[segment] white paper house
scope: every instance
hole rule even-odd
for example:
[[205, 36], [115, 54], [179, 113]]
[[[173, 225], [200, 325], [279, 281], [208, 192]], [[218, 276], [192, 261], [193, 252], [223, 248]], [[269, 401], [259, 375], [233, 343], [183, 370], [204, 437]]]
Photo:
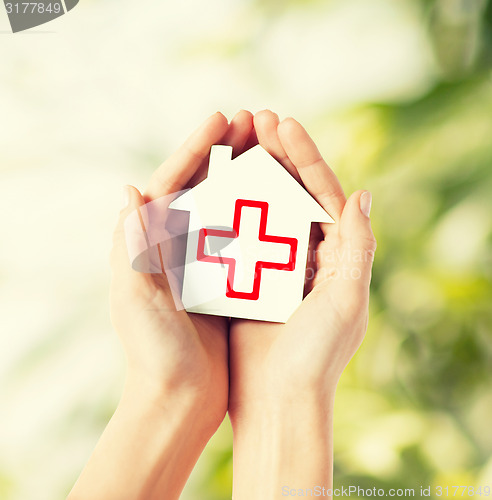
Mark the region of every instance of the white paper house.
[[181, 300], [185, 309], [191, 312], [278, 322], [285, 322], [302, 301], [304, 281], [311, 222], [335, 222], [309, 194], [271, 155], [258, 145], [232, 160], [232, 146], [213, 146], [211, 150], [208, 178], [172, 202], [169, 208], [190, 211], [185, 267]]

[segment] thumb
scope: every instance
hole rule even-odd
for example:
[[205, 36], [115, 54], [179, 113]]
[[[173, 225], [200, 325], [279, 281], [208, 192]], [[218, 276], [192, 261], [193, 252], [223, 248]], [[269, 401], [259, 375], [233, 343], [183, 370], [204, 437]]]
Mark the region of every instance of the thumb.
[[372, 194], [368, 191], [359, 190], [352, 194], [345, 204], [340, 221], [340, 234], [345, 250], [344, 255], [345, 265], [349, 266], [351, 275], [355, 279], [359, 281], [361, 288], [368, 290], [371, 278], [372, 265], [377, 244], [371, 226], [371, 222], [369, 218], [372, 200]]

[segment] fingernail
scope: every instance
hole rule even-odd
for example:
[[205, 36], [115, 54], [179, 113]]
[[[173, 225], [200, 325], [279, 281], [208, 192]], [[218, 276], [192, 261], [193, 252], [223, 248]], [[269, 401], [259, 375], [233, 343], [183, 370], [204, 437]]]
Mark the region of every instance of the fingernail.
[[123, 204], [122, 209], [124, 209], [128, 207], [130, 200], [130, 192], [129, 187], [125, 185], [123, 188]]
[[360, 209], [363, 215], [367, 217], [371, 216], [370, 215], [372, 200], [372, 196], [370, 192], [366, 191], [361, 194], [360, 199]]

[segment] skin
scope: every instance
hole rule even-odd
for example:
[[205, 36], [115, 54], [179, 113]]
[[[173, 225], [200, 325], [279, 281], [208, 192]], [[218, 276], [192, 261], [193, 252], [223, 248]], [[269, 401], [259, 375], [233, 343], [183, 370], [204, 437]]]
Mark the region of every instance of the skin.
[[[128, 204], [121, 212], [115, 232], [112, 254], [111, 319], [123, 345], [127, 360], [127, 376], [120, 403], [68, 499], [177, 499], [203, 448], [220, 424], [228, 409], [234, 432], [234, 498], [280, 499], [282, 486], [305, 488], [317, 485], [331, 487], [332, 463], [332, 418], [335, 389], [342, 371], [362, 341], [366, 330], [372, 258], [376, 246], [368, 216], [369, 193], [358, 191], [347, 200], [335, 175], [322, 159], [315, 145], [301, 125], [291, 118], [280, 123], [276, 114], [266, 110], [253, 115], [246, 111], [239, 112], [229, 124], [223, 114], [215, 113], [154, 173], [144, 194], [131, 186], [127, 187]], [[166, 274], [143, 274], [133, 270], [129, 262], [123, 226], [125, 218], [134, 210], [149, 201], [195, 185], [206, 177], [209, 148], [214, 144], [232, 145], [235, 157], [258, 143], [269, 150], [337, 222], [314, 227], [311, 238], [311, 278], [306, 283], [305, 300], [286, 324], [224, 318], [176, 311]]]
[[320, 485], [329, 488], [332, 482], [332, 419], [334, 394], [341, 373], [361, 343], [367, 327], [369, 290], [373, 257], [376, 246], [369, 219], [361, 210], [361, 191], [356, 192], [347, 200], [335, 175], [324, 161], [314, 143], [299, 123], [289, 118], [280, 123], [277, 116], [270, 111], [263, 111], [254, 116], [254, 125], [260, 144], [283, 164], [333, 218], [336, 224], [321, 224], [312, 233], [310, 253], [316, 250], [316, 258], [308, 263], [314, 272], [313, 279], [306, 283], [304, 301], [285, 324], [233, 319], [230, 332], [230, 385], [229, 412], [234, 432], [234, 498], [278, 498], [284, 484], [296, 488], [306, 488]]

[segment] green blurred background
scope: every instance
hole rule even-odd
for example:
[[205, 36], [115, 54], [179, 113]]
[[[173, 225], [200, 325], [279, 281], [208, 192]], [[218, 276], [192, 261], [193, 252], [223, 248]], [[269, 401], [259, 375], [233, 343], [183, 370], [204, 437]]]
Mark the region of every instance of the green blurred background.
[[[259, 0], [159, 2], [85, 1], [64, 17], [28, 33], [10, 34], [6, 14], [0, 11], [0, 291], [1, 317], [0, 356], [0, 500], [64, 499], [116, 406], [124, 375], [123, 356], [108, 319], [108, 258], [112, 231], [119, 208], [122, 184], [131, 183], [143, 189], [152, 171], [204, 117], [220, 108], [230, 119], [241, 107], [255, 111], [267, 107], [303, 122], [349, 192], [362, 187], [373, 191], [373, 223], [378, 242], [372, 290], [371, 317], [367, 338], [340, 381], [335, 410], [335, 485], [417, 489], [422, 485], [492, 485], [492, 3], [480, 0]], [[186, 500], [223, 500], [231, 497], [232, 457], [230, 424], [225, 422], [202, 456], [182, 497]]]

